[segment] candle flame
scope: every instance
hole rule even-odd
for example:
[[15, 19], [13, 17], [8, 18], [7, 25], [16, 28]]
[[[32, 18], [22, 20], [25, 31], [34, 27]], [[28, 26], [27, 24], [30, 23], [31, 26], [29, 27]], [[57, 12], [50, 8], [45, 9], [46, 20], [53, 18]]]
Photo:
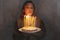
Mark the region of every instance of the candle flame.
[[27, 15], [26, 18], [29, 18], [31, 16]]

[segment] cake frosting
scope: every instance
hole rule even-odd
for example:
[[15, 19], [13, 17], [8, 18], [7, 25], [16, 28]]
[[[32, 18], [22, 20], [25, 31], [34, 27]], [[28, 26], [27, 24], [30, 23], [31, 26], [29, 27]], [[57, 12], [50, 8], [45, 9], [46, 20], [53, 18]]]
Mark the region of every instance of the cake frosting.
[[21, 29], [28, 30], [36, 30], [36, 27], [24, 27]]

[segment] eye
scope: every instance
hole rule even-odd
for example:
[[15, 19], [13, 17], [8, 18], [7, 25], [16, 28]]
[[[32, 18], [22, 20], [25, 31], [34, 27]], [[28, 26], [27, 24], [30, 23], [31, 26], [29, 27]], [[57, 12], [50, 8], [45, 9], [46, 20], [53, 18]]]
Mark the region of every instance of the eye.
[[29, 7], [28, 6], [24, 7], [28, 9]]
[[33, 9], [33, 7], [30, 8]]

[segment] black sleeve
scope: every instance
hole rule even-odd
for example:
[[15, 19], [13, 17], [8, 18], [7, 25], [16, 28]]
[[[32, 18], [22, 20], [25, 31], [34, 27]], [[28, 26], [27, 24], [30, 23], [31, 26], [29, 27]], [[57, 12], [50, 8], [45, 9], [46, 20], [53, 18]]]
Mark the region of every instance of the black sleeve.
[[43, 32], [46, 32], [46, 25], [47, 27], [46, 23], [44, 23], [41, 19], [41, 23], [40, 26]]
[[32, 34], [32, 36], [33, 36], [39, 39], [40, 38], [41, 39], [45, 37], [46, 33], [46, 27], [44, 22], [40, 20], [41, 22], [40, 27], [42, 30], [38, 32]]

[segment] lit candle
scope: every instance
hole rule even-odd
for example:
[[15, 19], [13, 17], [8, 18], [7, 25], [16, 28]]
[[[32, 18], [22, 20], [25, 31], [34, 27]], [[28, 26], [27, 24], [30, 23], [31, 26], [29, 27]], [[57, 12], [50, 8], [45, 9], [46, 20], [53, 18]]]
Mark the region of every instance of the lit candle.
[[29, 27], [29, 26], [34, 27], [35, 27], [35, 23], [36, 17], [27, 15], [25, 15], [24, 18], [24, 26]]
[[26, 15], [24, 17], [24, 26], [28, 26], [27, 27], [32, 23], [30, 23], [31, 19], [31, 16], [27, 15]]
[[32, 26], [35, 27], [36, 17], [33, 16], [32, 19]]
[[31, 16], [27, 15], [26, 18], [26, 22], [28, 27], [31, 23], [30, 22]]

